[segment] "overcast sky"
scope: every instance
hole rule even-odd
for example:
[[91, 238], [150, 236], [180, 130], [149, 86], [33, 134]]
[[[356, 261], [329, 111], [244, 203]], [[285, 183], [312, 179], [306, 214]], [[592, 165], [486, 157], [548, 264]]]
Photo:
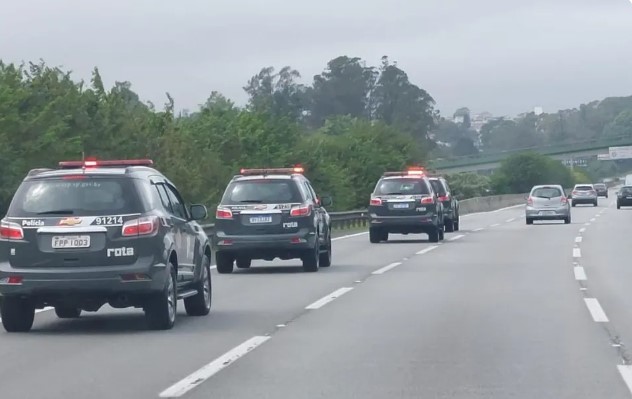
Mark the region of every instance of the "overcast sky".
[[162, 105], [167, 91], [175, 98], [177, 108], [196, 109], [214, 89], [242, 104], [246, 99], [242, 87], [263, 66], [291, 66], [300, 71], [306, 83], [323, 70], [327, 61], [339, 55], [359, 56], [374, 65], [379, 65], [381, 55], [387, 55], [409, 74], [410, 80], [432, 94], [442, 114], [449, 114], [461, 106], [467, 106], [474, 112], [489, 111], [497, 115], [512, 115], [541, 106], [549, 112], [609, 96], [632, 95], [632, 0], [200, 0], [0, 0], [0, 57], [5, 63], [43, 59], [48, 63], [73, 71], [76, 79], [89, 79], [92, 68], [98, 66], [106, 83], [129, 80], [142, 99]]

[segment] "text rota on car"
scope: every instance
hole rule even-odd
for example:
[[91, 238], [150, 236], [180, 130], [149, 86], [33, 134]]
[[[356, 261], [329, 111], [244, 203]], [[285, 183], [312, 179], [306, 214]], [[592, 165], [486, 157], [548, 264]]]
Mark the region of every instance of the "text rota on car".
[[80, 161], [60, 162], [60, 169], [37, 169], [30, 172], [20, 185], [11, 202], [6, 216], [0, 223], [0, 308], [3, 327], [9, 332], [28, 331], [32, 327], [35, 309], [53, 306], [59, 318], [77, 318], [82, 311], [96, 311], [106, 303], [115, 308], [135, 307], [144, 309], [148, 325], [154, 329], [170, 329], [175, 323], [178, 299], [183, 299], [187, 314], [197, 316], [208, 315], [211, 305], [210, 244], [204, 231], [196, 221], [206, 218], [206, 208], [201, 205], [186, 206], [176, 187], [164, 176], [154, 168], [152, 160], [125, 160], [121, 161]]
[[429, 179], [422, 168], [412, 168], [405, 171], [384, 173], [377, 183], [371, 196], [368, 210], [369, 216], [369, 237], [371, 243], [377, 243], [388, 240], [389, 233], [410, 234], [416, 234], [423, 233], [428, 234], [430, 242], [438, 242], [444, 238], [444, 219], [443, 206], [436, 194]]
[[304, 271], [315, 272], [321, 267], [330, 267], [332, 258], [331, 229], [330, 216], [324, 207], [332, 205], [331, 197], [318, 197], [309, 180], [304, 176], [302, 167], [290, 168], [262, 169], [244, 169], [230, 181], [217, 208], [213, 245], [216, 250], [217, 272], [222, 273], [232, 273], [234, 264], [239, 268], [249, 269], [252, 259], [261, 259], [269, 261], [279, 258], [284, 260], [301, 258]]

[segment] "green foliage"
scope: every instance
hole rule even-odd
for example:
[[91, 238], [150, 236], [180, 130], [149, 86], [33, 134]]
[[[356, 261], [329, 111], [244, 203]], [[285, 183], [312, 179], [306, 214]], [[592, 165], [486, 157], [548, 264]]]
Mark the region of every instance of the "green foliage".
[[491, 182], [489, 177], [474, 173], [460, 173], [456, 174], [445, 176], [449, 183], [448, 183], [454, 194], [458, 199], [463, 199], [486, 196], [490, 194], [491, 190]]
[[575, 182], [574, 177], [571, 173], [570, 169], [566, 167], [558, 161], [546, 156], [535, 153], [523, 153], [508, 157], [502, 162], [500, 167], [492, 177], [491, 181], [491, 185], [495, 193], [499, 194], [518, 193], [524, 193], [529, 191], [534, 185], [543, 184], [559, 184], [566, 188], [572, 186]]

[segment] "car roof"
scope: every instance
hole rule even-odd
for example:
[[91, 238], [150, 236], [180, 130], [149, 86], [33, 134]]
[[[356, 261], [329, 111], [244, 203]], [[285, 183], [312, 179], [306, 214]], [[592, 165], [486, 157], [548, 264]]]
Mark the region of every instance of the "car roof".
[[128, 167], [92, 167], [85, 170], [81, 168], [69, 169], [47, 169], [41, 168], [31, 170], [24, 180], [30, 180], [52, 178], [57, 178], [72, 175], [84, 174], [88, 176], [124, 176], [146, 178], [158, 175], [166, 179], [161, 173], [156, 170], [156, 169], [144, 166], [130, 166]]
[[594, 187], [592, 183], [578, 183], [580, 184], [576, 184], [575, 187], [582, 186], [589, 186]]
[[545, 184], [543, 185], [536, 185], [532, 187], [532, 190], [540, 188], [558, 188], [562, 189], [562, 186], [558, 184]]
[[234, 181], [243, 181], [254, 180], [271, 179], [290, 180], [301, 175], [294, 174], [296, 175], [279, 174], [262, 174], [260, 175], [250, 175], [246, 176], [242, 175], [235, 175], [233, 178]]

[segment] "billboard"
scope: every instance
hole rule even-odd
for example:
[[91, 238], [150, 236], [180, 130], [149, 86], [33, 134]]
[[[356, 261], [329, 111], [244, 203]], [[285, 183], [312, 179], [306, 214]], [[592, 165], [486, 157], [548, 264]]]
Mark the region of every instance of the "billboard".
[[597, 157], [598, 160], [609, 160], [613, 159], [611, 158], [609, 153], [605, 153], [607, 154], [598, 154]]
[[623, 147], [609, 147], [609, 151], [610, 159], [614, 160], [621, 159], [631, 159], [632, 157], [632, 146], [625, 146]]

